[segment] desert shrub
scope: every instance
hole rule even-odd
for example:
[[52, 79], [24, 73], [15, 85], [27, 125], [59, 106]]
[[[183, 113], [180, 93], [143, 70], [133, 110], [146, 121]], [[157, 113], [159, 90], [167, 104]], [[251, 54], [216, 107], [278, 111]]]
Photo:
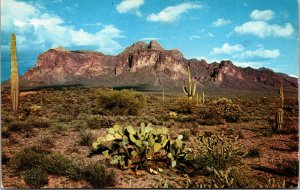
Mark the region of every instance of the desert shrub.
[[52, 154], [49, 154], [45, 157], [44, 158], [43, 163], [43, 167], [48, 173], [57, 175], [62, 176], [68, 175], [70, 170], [72, 169], [73, 165], [70, 159], [58, 153], [50, 153]]
[[219, 114], [219, 113], [215, 107], [213, 107], [209, 106], [211, 107], [200, 108], [198, 111], [196, 118], [198, 123], [202, 125], [215, 125], [224, 124], [225, 122], [221, 114]]
[[16, 153], [16, 155], [12, 158], [10, 160], [9, 165], [16, 171], [29, 170], [38, 166], [40, 166], [44, 164], [44, 159], [46, 155], [46, 154], [36, 147], [28, 147], [30, 148], [25, 148]]
[[40, 188], [48, 183], [47, 173], [42, 169], [38, 167], [39, 168], [34, 168], [25, 172], [24, 176], [24, 180], [28, 186], [29, 185], [32, 188]]
[[39, 143], [40, 149], [42, 149], [46, 151], [49, 149], [54, 147], [54, 141], [52, 136], [48, 136], [46, 137], [45, 137], [40, 140], [40, 145]]
[[29, 125], [30, 125], [35, 128], [46, 128], [50, 127], [50, 123], [49, 122], [46, 118], [34, 117], [30, 117], [28, 120]]
[[241, 109], [239, 105], [233, 104], [231, 99], [224, 98], [220, 98], [218, 99], [213, 101], [211, 106], [213, 106], [215, 110], [216, 113], [220, 115], [228, 122], [236, 122], [240, 119], [241, 115]]
[[69, 129], [66, 127], [67, 126], [61, 123], [53, 123], [51, 126], [51, 130], [55, 133], [59, 134], [63, 134]]
[[81, 131], [79, 135], [79, 144], [83, 146], [90, 146], [92, 143], [94, 139], [94, 136], [92, 132], [90, 131]]
[[256, 157], [260, 157], [260, 152], [258, 148], [250, 148], [246, 156], [247, 157], [252, 158]]
[[145, 96], [142, 94], [133, 91], [127, 90], [122, 90], [120, 91], [104, 91], [98, 96], [97, 103], [103, 108], [105, 113], [107, 114], [124, 115], [139, 115], [144, 107], [145, 105]]
[[238, 136], [233, 139], [231, 139], [225, 135], [223, 130], [221, 134], [213, 134], [209, 137], [200, 136], [199, 141], [199, 155], [196, 161], [197, 168], [206, 170], [208, 168], [219, 170], [223, 170], [231, 166], [234, 166], [241, 159], [242, 155], [242, 151], [241, 151], [243, 147], [240, 144], [238, 140]]
[[32, 125], [27, 121], [15, 121], [10, 123], [9, 122], [7, 130], [11, 132], [28, 132], [32, 131]]
[[176, 111], [179, 113], [191, 114], [194, 113], [197, 107], [196, 105], [196, 101], [194, 100], [190, 100], [187, 98], [178, 98], [175, 102], [176, 107]]
[[87, 124], [88, 128], [92, 129], [96, 129], [105, 128], [109, 127], [113, 125], [115, 121], [110, 118], [109, 116], [96, 115], [92, 115], [87, 118]]
[[299, 164], [298, 160], [288, 159], [283, 159], [280, 163], [279, 161], [276, 165], [276, 168], [277, 172], [283, 175], [291, 177], [296, 176], [298, 176], [299, 168]]
[[110, 186], [112, 186], [115, 182], [115, 174], [112, 170], [108, 171], [106, 166], [102, 164], [94, 163], [96, 164], [92, 164], [85, 167], [83, 173], [85, 174], [83, 174], [86, 180], [91, 184], [93, 188], [104, 188]]

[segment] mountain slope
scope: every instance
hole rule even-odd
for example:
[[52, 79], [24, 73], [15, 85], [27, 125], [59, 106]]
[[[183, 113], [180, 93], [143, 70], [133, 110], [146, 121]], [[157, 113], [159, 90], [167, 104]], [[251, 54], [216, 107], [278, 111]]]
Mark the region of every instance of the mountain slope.
[[298, 88], [298, 82], [296, 78], [290, 77], [286, 74], [276, 73], [271, 70], [265, 68], [255, 69], [249, 67], [245, 68], [236, 67], [231, 61], [223, 61], [220, 63], [213, 63], [209, 64], [204, 60], [198, 60], [194, 59], [190, 60], [185, 59], [182, 53], [178, 49], [167, 50], [163, 49], [156, 41], [152, 41], [148, 44], [144, 42], [137, 42], [132, 45], [116, 56], [105, 55], [101, 53], [93, 51], [68, 51], [61, 47], [50, 49], [39, 56], [36, 66], [27, 71], [21, 78], [21, 82], [22, 86], [29, 87], [70, 84], [91, 84], [105, 86], [143, 86], [160, 89], [164, 86], [166, 88], [174, 88], [178, 89], [186, 79], [187, 73], [187, 65], [191, 65], [191, 73], [198, 86], [213, 88], [229, 88], [253, 90], [267, 90], [276, 86], [279, 81], [282, 80], [286, 88]]

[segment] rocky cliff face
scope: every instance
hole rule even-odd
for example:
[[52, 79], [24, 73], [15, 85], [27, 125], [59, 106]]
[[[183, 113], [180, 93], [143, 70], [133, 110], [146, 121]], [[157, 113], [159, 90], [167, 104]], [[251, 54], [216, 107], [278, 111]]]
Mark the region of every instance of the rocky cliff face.
[[288, 76], [284, 74], [275, 73], [269, 69], [261, 68], [263, 69], [241, 68], [236, 66], [229, 61], [223, 61], [220, 63], [213, 63], [209, 64], [204, 60], [186, 60], [183, 55], [178, 49], [166, 50], [161, 47], [156, 41], [152, 41], [148, 44], [144, 42], [137, 42], [132, 45], [116, 56], [109, 56], [98, 52], [90, 51], [69, 51], [61, 47], [50, 49], [39, 56], [35, 67], [27, 71], [21, 78], [21, 84], [24, 86], [39, 86], [69, 84], [84, 84], [92, 82], [98, 85], [109, 86], [128, 86], [143, 85], [160, 88], [163, 86], [168, 88], [181, 86], [183, 80], [186, 80], [187, 72], [187, 65], [191, 65], [191, 73], [198, 86], [219, 87], [224, 87], [244, 89], [256, 89], [260, 90], [273, 87], [282, 79], [284, 83], [285, 87], [294, 88], [298, 87], [297, 79]]

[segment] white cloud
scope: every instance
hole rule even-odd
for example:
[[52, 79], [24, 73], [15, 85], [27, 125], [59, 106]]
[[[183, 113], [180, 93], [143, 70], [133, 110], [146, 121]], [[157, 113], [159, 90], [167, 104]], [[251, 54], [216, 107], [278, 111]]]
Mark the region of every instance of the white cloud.
[[37, 16], [39, 14], [39, 10], [35, 7], [29, 4], [24, 2], [20, 2], [12, 0], [2, 0], [1, 3], [1, 29], [4, 31], [8, 31], [13, 30], [15, 26], [19, 28], [22, 28], [30, 18]]
[[156, 22], [163, 22], [167, 23], [174, 22], [180, 19], [181, 15], [189, 10], [194, 9], [202, 8], [202, 5], [196, 3], [192, 3], [188, 2], [189, 3], [184, 3], [174, 6], [169, 6], [164, 9], [160, 12], [156, 14], [153, 13], [147, 16], [147, 20], [149, 21]]
[[213, 25], [213, 26], [217, 27], [226, 25], [232, 22], [228, 19], [220, 18], [216, 20], [212, 23]]
[[213, 49], [211, 53], [212, 54], [230, 54], [241, 51], [245, 48], [243, 46], [239, 44], [235, 45], [232, 45], [232, 46], [227, 43], [226, 43], [224, 44], [223, 45], [223, 46], [219, 48], [218, 47], [214, 48]]
[[251, 51], [252, 50], [248, 50], [243, 52], [239, 54], [234, 55], [233, 57], [242, 59], [255, 58], [271, 59], [275, 59], [279, 57], [280, 55], [280, 51], [277, 49], [270, 50], [268, 49], [259, 48], [259, 49]]
[[243, 62], [237, 61], [232, 61], [233, 64], [237, 66], [244, 67], [248, 67], [257, 68], [255, 69], [259, 68], [264, 67], [270, 64], [265, 62], [248, 61], [241, 61]]
[[274, 12], [271, 10], [265, 10], [261, 11], [256, 9], [257, 10], [253, 10], [250, 15], [250, 18], [254, 20], [268, 21], [272, 19], [274, 15]]
[[[2, 17], [8, 19], [3, 23], [2, 21], [2, 30], [8, 33], [13, 30], [17, 35], [17, 42], [21, 49], [24, 48], [31, 48], [35, 47], [38, 48], [43, 47], [47, 48], [62, 45], [60, 46], [71, 47], [81, 46], [107, 53], [112, 53], [121, 48], [120, 44], [116, 40], [117, 38], [121, 38], [121, 31], [113, 25], [100, 25], [101, 29], [94, 33], [87, 32], [83, 29], [75, 29], [74, 26], [66, 24], [63, 19], [55, 15], [51, 15], [44, 13], [36, 7], [27, 3], [10, 0], [5, 2], [1, 7], [4, 11]], [[5, 22], [10, 20], [10, 23]]]
[[292, 35], [294, 31], [293, 27], [291, 23], [286, 23], [285, 26], [281, 26], [276, 24], [271, 24], [261, 21], [250, 21], [234, 28], [234, 31], [241, 34], [250, 34], [263, 38], [271, 36], [280, 37], [288, 37]]
[[139, 11], [139, 7], [143, 5], [144, 4], [144, 0], [124, 0], [119, 4], [118, 4], [116, 8], [119, 13], [121, 13], [134, 12], [137, 16], [141, 16], [141, 12]]
[[294, 29], [291, 23], [285, 23], [285, 25], [271, 24], [267, 22], [267, 21], [271, 20], [274, 16], [274, 12], [271, 10], [265, 10], [261, 11], [257, 10], [253, 10], [250, 15], [251, 21], [246, 22], [241, 25], [234, 28], [234, 32], [241, 34], [249, 34], [263, 38], [272, 36], [275, 37], [289, 37], [293, 34], [294, 30]]

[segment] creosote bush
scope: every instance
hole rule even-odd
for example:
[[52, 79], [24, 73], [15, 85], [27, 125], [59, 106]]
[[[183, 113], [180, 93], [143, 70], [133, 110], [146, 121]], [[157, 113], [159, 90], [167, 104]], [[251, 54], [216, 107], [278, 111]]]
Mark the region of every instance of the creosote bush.
[[133, 91], [129, 90], [125, 90], [117, 91], [105, 90], [107, 91], [102, 91], [99, 95], [97, 99], [98, 106], [103, 109], [104, 114], [125, 115], [139, 115], [144, 107], [146, 102], [145, 97], [143, 94]]

